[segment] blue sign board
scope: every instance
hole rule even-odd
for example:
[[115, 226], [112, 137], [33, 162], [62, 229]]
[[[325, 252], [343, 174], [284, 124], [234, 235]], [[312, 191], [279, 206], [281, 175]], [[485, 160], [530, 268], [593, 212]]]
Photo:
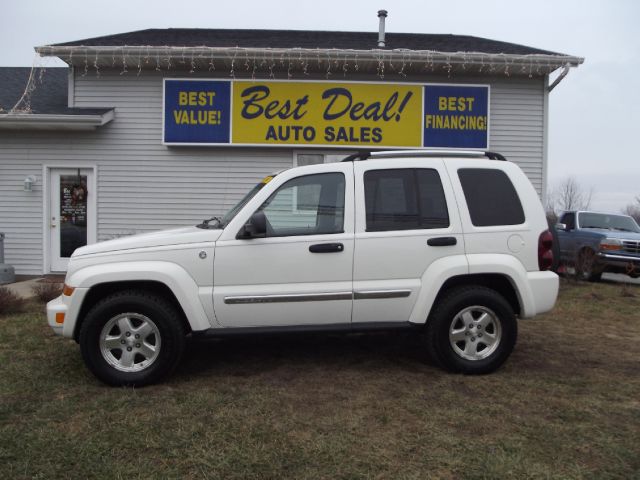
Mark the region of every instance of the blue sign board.
[[423, 122], [424, 130], [423, 147], [484, 149], [488, 148], [489, 86], [435, 85], [424, 85], [424, 111]]
[[170, 144], [230, 144], [231, 106], [231, 82], [214, 80], [176, 80], [166, 79], [164, 90], [164, 142]]

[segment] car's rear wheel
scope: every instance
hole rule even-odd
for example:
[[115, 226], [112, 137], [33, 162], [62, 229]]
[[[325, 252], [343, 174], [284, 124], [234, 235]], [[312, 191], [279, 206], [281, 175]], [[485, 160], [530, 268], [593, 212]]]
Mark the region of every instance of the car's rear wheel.
[[169, 302], [155, 295], [142, 291], [125, 291], [115, 293], [98, 302], [87, 314], [81, 327], [79, 339], [83, 359], [91, 372], [102, 381], [111, 385], [130, 385], [141, 386], [155, 382], [172, 371], [180, 360], [185, 344], [185, 333], [177, 311]]
[[493, 372], [504, 363], [513, 350], [517, 336], [517, 323], [513, 309], [507, 300], [496, 291], [482, 286], [469, 286], [457, 288], [449, 292], [438, 302], [428, 320], [427, 327], [427, 343], [432, 357], [441, 365], [451, 371], [469, 374], [481, 374]]

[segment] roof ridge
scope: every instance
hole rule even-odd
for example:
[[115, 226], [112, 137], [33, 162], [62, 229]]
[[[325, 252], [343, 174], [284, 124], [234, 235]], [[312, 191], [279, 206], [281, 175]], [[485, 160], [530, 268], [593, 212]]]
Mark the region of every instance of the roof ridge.
[[[196, 46], [256, 48], [289, 48], [322, 49], [331, 48], [349, 50], [377, 50], [378, 31], [309, 30], [281, 29], [247, 29], [170, 27], [172, 28], [152, 28], [89, 38], [49, 45], [54, 47], [129, 46], [166, 46], [189, 47]], [[520, 55], [534, 54], [563, 55], [558, 53], [514, 43], [469, 35], [462, 35], [450, 33], [416, 33], [387, 31], [387, 45], [385, 50], [399, 49], [414, 50], [428, 50], [446, 52], [478, 52], [494, 54], [502, 53]]]

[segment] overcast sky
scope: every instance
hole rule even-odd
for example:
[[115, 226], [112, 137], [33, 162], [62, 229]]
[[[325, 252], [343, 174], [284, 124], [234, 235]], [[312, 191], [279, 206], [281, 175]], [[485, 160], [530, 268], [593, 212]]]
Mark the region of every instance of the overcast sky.
[[114, 0], [99, 2], [84, 0], [1, 0], [3, 26], [0, 30], [0, 66], [30, 66], [34, 60], [33, 47], [48, 44], [149, 28], [189, 27], [198, 28], [248, 28], [377, 31], [377, 9], [388, 9], [387, 31], [396, 32], [466, 34], [521, 44], [586, 58], [585, 63], [572, 71], [550, 95], [549, 170], [551, 187], [568, 175], [573, 175], [586, 188], [594, 187], [595, 193], [591, 206], [596, 209], [618, 211], [640, 194], [640, 158], [635, 142], [640, 135], [640, 27], [640, 0], [539, 0], [526, 2], [514, 0], [448, 0], [444, 2], [412, 0], [338, 0], [305, 1], [301, 0], [277, 0], [227, 1], [205, 0], [155, 1]]

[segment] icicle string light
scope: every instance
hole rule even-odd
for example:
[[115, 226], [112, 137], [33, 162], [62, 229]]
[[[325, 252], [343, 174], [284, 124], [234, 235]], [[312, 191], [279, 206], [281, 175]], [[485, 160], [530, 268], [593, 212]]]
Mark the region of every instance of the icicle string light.
[[[242, 57], [243, 71], [257, 78], [262, 71], [269, 78], [279, 77], [288, 79], [322, 72], [327, 79], [340, 70], [345, 79], [350, 73], [363, 72], [363, 66], [374, 69], [380, 80], [389, 75], [402, 79], [423, 71], [444, 74], [448, 77], [471, 70], [477, 73], [509, 76], [545, 75], [568, 63], [574, 66], [580, 63], [581, 59], [566, 56], [536, 55], [491, 54], [479, 52], [454, 52], [391, 50], [377, 50], [313, 49], [295, 48], [283, 49], [228, 47], [133, 47], [126, 46], [117, 48], [107, 47], [40, 47], [41, 54], [59, 56], [69, 63], [86, 67], [85, 75], [89, 73], [89, 66], [99, 75], [104, 68], [103, 56], [111, 56], [111, 67], [116, 69], [116, 62], [121, 66], [120, 72], [123, 76], [134, 66], [139, 76], [147, 69], [182, 70], [194, 73], [203, 68], [215, 72], [217, 61], [225, 66], [229, 76], [236, 78], [238, 62]], [[74, 57], [79, 52], [84, 58], [80, 61]], [[156, 56], [155, 66], [148, 60]], [[310, 63], [314, 58], [316, 66], [312, 69]]]
[[[276, 74], [290, 80], [300, 76], [306, 77], [312, 74], [323, 75], [328, 81], [335, 72], [342, 72], [342, 78], [349, 78], [350, 73], [358, 74], [373, 70], [382, 81], [391, 70], [391, 76], [399, 80], [408, 79], [414, 74], [421, 75], [420, 81], [425, 81], [424, 74], [430, 72], [439, 76], [446, 74], [449, 79], [453, 74], [471, 71], [486, 75], [510, 77], [516, 75], [527, 78], [540, 77], [548, 74], [565, 65], [576, 66], [582, 62], [582, 58], [556, 55], [537, 54], [525, 55], [493, 54], [478, 52], [455, 52], [387, 50], [307, 49], [303, 48], [277, 49], [203, 47], [154, 47], [150, 46], [134, 47], [60, 47], [49, 46], [38, 48], [37, 60], [58, 56], [69, 64], [78, 67], [80, 77], [88, 77], [90, 68], [97, 78], [104, 76], [110, 67], [115, 74], [120, 63], [120, 75], [126, 76], [131, 68], [136, 68], [136, 76], [144, 75], [146, 71], [188, 71], [193, 74], [199, 69], [217, 70], [216, 62], [227, 68], [230, 77], [235, 78], [237, 56], [244, 57], [244, 72], [251, 72], [251, 79], [263, 78], [276, 79]], [[37, 66], [35, 61], [22, 96], [8, 113], [27, 113], [31, 111], [31, 95], [44, 78], [45, 69]], [[276, 70], [278, 60], [282, 69]], [[218, 76], [225, 75], [222, 68]]]

